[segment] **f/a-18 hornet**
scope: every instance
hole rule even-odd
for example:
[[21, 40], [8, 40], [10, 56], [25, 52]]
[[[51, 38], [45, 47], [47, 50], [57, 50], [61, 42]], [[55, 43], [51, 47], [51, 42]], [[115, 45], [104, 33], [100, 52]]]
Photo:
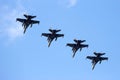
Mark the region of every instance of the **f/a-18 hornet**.
[[72, 47], [73, 55], [72, 57], [74, 58], [75, 54], [78, 50], [79, 48], [81, 52], [82, 48], [87, 47], [89, 46], [86, 44], [81, 44], [87, 40], [78, 40], [74, 39], [74, 42], [76, 43], [67, 43], [66, 47], [67, 46]]
[[58, 30], [54, 29], [50, 29], [48, 30], [52, 33], [42, 33], [41, 37], [42, 36], [49, 37], [47, 39], [48, 43], [48, 47], [50, 47], [50, 45], [54, 38], [55, 40], [56, 41], [58, 37], [64, 37], [64, 34], [58, 34], [56, 33], [62, 31], [60, 29]]
[[96, 56], [88, 56], [85, 58], [92, 60], [92, 71], [94, 69], [96, 64], [99, 62], [100, 65], [102, 61], [103, 60], [108, 60], [108, 57], [100, 57], [106, 54], [104, 53], [98, 53], [94, 52], [94, 55]]
[[24, 32], [22, 33], [25, 33], [27, 28], [28, 28], [29, 25], [31, 25], [31, 28], [33, 24], [39, 24], [39, 21], [33, 20], [31, 20], [37, 16], [28, 15], [24, 14], [24, 16], [26, 19], [17, 18], [16, 21], [17, 21], [21, 22], [23, 27], [24, 27]]

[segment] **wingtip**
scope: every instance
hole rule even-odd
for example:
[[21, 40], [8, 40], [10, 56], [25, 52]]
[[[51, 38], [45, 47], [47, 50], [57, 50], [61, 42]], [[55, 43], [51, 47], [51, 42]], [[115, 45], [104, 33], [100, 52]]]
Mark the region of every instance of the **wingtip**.
[[40, 21], [37, 23], [40, 24]]
[[48, 49], [50, 46], [50, 42], [48, 45]]
[[93, 72], [94, 68], [94, 66], [92, 69]]
[[85, 58], [88, 59], [88, 56]]
[[48, 49], [50, 46], [51, 45], [48, 45]]
[[41, 38], [43, 35], [44, 34], [41, 34]]
[[16, 23], [18, 20], [18, 18], [16, 18]]
[[71, 57], [74, 58], [74, 55]]
[[87, 49], [89, 46], [90, 45], [87, 45]]
[[65, 45], [68, 46], [68, 44]]
[[107, 62], [108, 60], [110, 58], [107, 58]]

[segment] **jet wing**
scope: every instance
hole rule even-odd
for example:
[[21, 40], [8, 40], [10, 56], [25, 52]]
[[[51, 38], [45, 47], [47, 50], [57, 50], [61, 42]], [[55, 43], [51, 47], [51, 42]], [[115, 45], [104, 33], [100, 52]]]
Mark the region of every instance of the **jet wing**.
[[58, 29], [60, 30], [56, 30], [56, 32], [60, 32], [62, 30]]
[[94, 52], [94, 55], [99, 56], [105, 55], [105, 53], [98, 53]]
[[96, 58], [93, 56], [87, 56], [86, 58], [92, 60]]
[[64, 37], [64, 34], [56, 34], [56, 37]]
[[108, 60], [108, 57], [101, 57], [100, 60]]
[[73, 47], [75, 47], [77, 45], [75, 44], [68, 43], [66, 46]]
[[88, 49], [88, 45], [86, 44], [80, 44], [80, 48], [82, 48], [87, 47]]
[[17, 18], [16, 21], [22, 22], [22, 23], [26, 21], [26, 19]]
[[52, 34], [49, 33], [42, 33], [42, 36], [48, 37]]
[[27, 18], [31, 18], [31, 19], [36, 17], [37, 16], [28, 15], [24, 14], [25, 17]]
[[39, 24], [40, 22], [39, 21], [31, 20], [31, 24]]

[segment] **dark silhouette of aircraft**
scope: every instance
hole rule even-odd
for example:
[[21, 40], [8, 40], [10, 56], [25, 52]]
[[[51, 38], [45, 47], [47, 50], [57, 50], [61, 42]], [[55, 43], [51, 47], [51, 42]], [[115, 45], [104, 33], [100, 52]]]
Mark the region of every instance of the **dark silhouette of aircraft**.
[[62, 31], [60, 29], [58, 30], [54, 29], [50, 29], [48, 30], [52, 33], [42, 33], [41, 37], [42, 36], [49, 37], [47, 39], [48, 43], [48, 47], [50, 47], [50, 45], [54, 38], [55, 40], [56, 41], [58, 37], [64, 37], [64, 34], [58, 34], [56, 33]]
[[17, 21], [21, 22], [23, 27], [24, 27], [24, 32], [22, 33], [25, 33], [27, 28], [28, 28], [29, 25], [31, 25], [31, 28], [33, 24], [39, 24], [39, 21], [33, 20], [31, 20], [37, 16], [28, 15], [24, 14], [24, 16], [26, 19], [17, 18], [16, 21]]
[[73, 55], [72, 57], [74, 58], [75, 54], [78, 50], [79, 48], [81, 52], [82, 48], [87, 47], [89, 46], [85, 44], [81, 44], [87, 40], [78, 40], [74, 39], [74, 42], [76, 43], [67, 43], [66, 47], [67, 46], [72, 47]]
[[100, 65], [102, 61], [103, 60], [108, 60], [108, 57], [100, 57], [106, 54], [104, 53], [98, 53], [94, 52], [94, 55], [96, 56], [88, 56], [85, 58], [92, 60], [92, 71], [94, 69], [96, 64], [99, 62]]

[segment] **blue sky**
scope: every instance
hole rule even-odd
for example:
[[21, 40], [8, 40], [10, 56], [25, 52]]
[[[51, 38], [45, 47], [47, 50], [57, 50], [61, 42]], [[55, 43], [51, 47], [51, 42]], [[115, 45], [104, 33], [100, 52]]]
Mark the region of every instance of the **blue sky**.
[[[120, 53], [119, 49], [120, 41], [120, 35], [119, 37], [120, 31], [120, 1], [118, 0], [33, 0], [35, 1], [29, 0], [1, 0], [0, 3], [1, 7], [0, 8], [1, 13], [0, 14], [1, 19], [0, 20], [0, 51], [1, 49], [0, 56], [0, 80], [114, 80], [119, 80], [120, 69], [120, 63], [119, 65], [120, 57]], [[38, 25], [33, 25], [33, 27], [27, 29], [26, 34], [23, 34], [23, 29], [21, 23], [16, 22], [16, 18], [20, 17], [24, 19], [23, 14], [27, 14], [36, 15], [36, 20], [40, 20], [41, 23]], [[54, 40], [49, 49], [47, 46], [48, 44], [45, 37], [41, 37], [41, 33], [48, 32], [48, 28], [56, 29], [60, 29], [63, 31], [59, 32], [65, 34], [64, 38], [60, 38], [55, 42]], [[74, 59], [72, 57], [72, 53], [71, 48], [65, 46], [68, 41], [72, 43], [74, 38], [84, 40], [86, 40], [85, 44], [89, 44], [89, 48], [85, 48], [80, 52], [78, 51]], [[108, 61], [103, 61], [101, 65], [97, 64], [94, 70], [92, 71], [91, 61], [86, 59], [86, 56], [93, 55], [93, 51], [100, 52], [105, 52], [109, 59]]]

